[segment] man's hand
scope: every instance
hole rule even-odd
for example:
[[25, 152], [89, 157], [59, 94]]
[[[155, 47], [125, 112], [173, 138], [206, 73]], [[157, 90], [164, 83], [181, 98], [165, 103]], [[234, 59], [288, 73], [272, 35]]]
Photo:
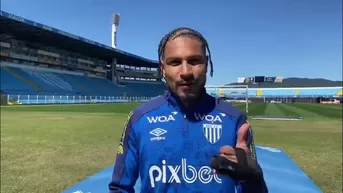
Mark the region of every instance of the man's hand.
[[[238, 131], [237, 138], [236, 148], [241, 148], [247, 153], [249, 153], [249, 149], [247, 146], [246, 138], [248, 133], [249, 128], [249, 124], [247, 123], [246, 123], [242, 125]], [[222, 146], [220, 149], [220, 155], [228, 159], [229, 160], [237, 163], [237, 160], [236, 153], [233, 147], [229, 146]]]
[[249, 130], [249, 123], [244, 123], [240, 128], [237, 133], [237, 138], [236, 147], [224, 146], [220, 148], [220, 155], [213, 158], [211, 164], [214, 169], [216, 174], [226, 175], [238, 181], [241, 181], [253, 179], [260, 176], [256, 169], [256, 164], [254, 164], [254, 160], [250, 157], [251, 153], [249, 150], [247, 143], [247, 137]]
[[[224, 175], [232, 178], [240, 183], [242, 187], [242, 193], [268, 193], [268, 189], [264, 180], [262, 170], [258, 164], [256, 160], [255, 151], [253, 147], [254, 145], [251, 132], [250, 127], [248, 123], [244, 123], [239, 129], [237, 133], [237, 138], [236, 147], [224, 146], [220, 148], [220, 155], [216, 156], [212, 159], [211, 164], [214, 169], [218, 169], [219, 170], [214, 172], [217, 174]], [[249, 140], [246, 138], [250, 135]]]

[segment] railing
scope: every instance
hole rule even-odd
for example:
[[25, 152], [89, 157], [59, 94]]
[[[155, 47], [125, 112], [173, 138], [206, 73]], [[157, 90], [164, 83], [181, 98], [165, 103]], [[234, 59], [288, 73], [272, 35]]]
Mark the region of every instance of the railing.
[[7, 104], [11, 105], [22, 104], [72, 104], [95, 103], [115, 103], [136, 102], [142, 102], [147, 101], [152, 99], [154, 97], [132, 97], [110, 96], [92, 96], [70, 95], [13, 95], [9, 94], [8, 96], [7, 94]]
[[[335, 94], [331, 94], [331, 95], [326, 94], [306, 95], [296, 95], [278, 94], [271, 95], [269, 94], [262, 94], [261, 96], [257, 96], [256, 93], [250, 94], [252, 93], [248, 93], [248, 97], [251, 98], [315, 98], [319, 97], [328, 98], [342, 98], [343, 96], [343, 95], [336, 96]], [[247, 95], [237, 93], [231, 94], [233, 93], [225, 93], [221, 95], [217, 93], [212, 93], [214, 92], [210, 93], [213, 96], [221, 96], [243, 98]]]

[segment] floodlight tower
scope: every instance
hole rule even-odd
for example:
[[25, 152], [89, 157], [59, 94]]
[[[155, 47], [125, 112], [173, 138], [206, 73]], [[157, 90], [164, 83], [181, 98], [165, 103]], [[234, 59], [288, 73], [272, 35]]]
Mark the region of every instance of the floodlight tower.
[[114, 13], [113, 18], [112, 26], [111, 41], [112, 39], [111, 44], [112, 48], [116, 48], [117, 46], [117, 29], [119, 25], [119, 20], [120, 16], [119, 13]]

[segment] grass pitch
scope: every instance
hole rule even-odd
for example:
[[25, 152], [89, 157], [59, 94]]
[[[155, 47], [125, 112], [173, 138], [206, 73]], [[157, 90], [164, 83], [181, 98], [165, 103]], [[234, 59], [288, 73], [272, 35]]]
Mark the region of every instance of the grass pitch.
[[[138, 104], [93, 104], [87, 105], [29, 106], [7, 107], [1, 107], [1, 192], [11, 193], [28, 192], [42, 193], [59, 192], [87, 177], [113, 164], [124, 121], [129, 111]], [[325, 193], [338, 193], [342, 191], [342, 105], [296, 104], [271, 104], [255, 103], [250, 105], [249, 115], [276, 115], [299, 116], [303, 117], [304, 121], [270, 121], [254, 120], [250, 121], [254, 129], [256, 143], [269, 146], [279, 147], [285, 150]], [[243, 109], [245, 105], [238, 105], [238, 107]]]

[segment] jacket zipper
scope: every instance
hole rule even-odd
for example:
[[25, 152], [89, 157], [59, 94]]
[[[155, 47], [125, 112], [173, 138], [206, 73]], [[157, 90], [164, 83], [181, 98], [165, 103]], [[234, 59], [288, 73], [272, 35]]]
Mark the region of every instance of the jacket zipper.
[[183, 133], [183, 137], [186, 137], [188, 132], [189, 120], [188, 122], [187, 114], [184, 114], [184, 120]]

